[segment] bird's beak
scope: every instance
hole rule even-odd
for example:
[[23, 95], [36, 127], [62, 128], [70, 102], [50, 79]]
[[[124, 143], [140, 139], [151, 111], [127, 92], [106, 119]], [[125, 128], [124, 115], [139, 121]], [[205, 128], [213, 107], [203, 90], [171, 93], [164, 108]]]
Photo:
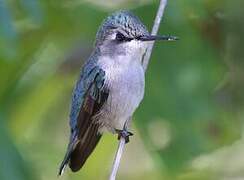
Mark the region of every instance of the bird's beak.
[[153, 41], [157, 40], [170, 41], [174, 41], [179, 40], [179, 38], [174, 36], [170, 36], [170, 35], [168, 36], [164, 35], [160, 36], [156, 35], [149, 35], [145, 36], [142, 36], [138, 38], [138, 40], [145, 41]]

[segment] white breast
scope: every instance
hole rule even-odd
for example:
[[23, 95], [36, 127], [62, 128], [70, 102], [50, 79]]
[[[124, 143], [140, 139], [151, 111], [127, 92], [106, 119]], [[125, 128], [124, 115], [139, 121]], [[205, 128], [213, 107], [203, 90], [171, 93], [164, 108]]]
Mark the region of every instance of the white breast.
[[104, 125], [101, 131], [108, 130], [114, 133], [114, 129], [122, 129], [125, 122], [128, 118], [132, 116], [142, 99], [144, 94], [144, 88], [145, 84], [143, 67], [141, 65], [139, 60], [131, 59], [133, 57], [120, 56], [116, 58], [116, 61], [108, 58], [100, 59], [98, 63], [101, 68], [105, 71], [106, 77], [105, 83], [109, 90], [109, 97], [100, 114], [99, 121]]

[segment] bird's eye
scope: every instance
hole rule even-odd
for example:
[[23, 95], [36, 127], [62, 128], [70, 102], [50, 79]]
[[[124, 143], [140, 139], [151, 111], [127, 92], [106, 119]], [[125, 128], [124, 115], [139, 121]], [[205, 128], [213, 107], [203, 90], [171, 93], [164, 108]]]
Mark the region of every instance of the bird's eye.
[[140, 35], [135, 38], [138, 40], [139, 40], [143, 37]]
[[116, 35], [116, 40], [119, 41], [125, 41], [126, 39], [126, 38], [123, 34], [118, 32]]

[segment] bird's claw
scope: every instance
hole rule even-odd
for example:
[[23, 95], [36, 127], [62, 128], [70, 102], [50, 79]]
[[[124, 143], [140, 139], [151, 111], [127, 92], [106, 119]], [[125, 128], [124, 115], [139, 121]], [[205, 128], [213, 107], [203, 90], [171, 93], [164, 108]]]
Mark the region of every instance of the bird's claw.
[[122, 136], [125, 140], [125, 143], [128, 143], [129, 141], [129, 137], [133, 135], [134, 134], [130, 132], [125, 129], [120, 130], [118, 129], [115, 130], [118, 135], [118, 140], [120, 140]]

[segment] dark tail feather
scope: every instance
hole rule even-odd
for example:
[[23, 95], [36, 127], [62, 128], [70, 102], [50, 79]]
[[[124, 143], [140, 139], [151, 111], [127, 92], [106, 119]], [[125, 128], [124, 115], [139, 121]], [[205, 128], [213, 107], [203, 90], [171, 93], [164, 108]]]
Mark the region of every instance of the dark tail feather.
[[59, 170], [58, 174], [60, 177], [63, 173], [68, 163], [70, 154], [72, 154], [69, 152], [71, 151], [67, 152], [64, 158], [64, 159], [61, 164]]
[[77, 143], [77, 139], [73, 140], [72, 139], [69, 145], [68, 144], [68, 149], [62, 162], [59, 169], [58, 175], [61, 176], [63, 173], [66, 167], [69, 162], [71, 153], [73, 152], [73, 150], [75, 147]]
[[89, 156], [93, 151], [99, 141], [101, 137], [101, 134], [98, 133], [98, 129], [99, 125], [97, 124], [92, 124], [89, 128], [86, 133], [87, 133], [84, 137], [77, 145], [70, 155], [69, 167], [70, 167], [73, 172], [75, 172], [79, 170], [84, 164]]

